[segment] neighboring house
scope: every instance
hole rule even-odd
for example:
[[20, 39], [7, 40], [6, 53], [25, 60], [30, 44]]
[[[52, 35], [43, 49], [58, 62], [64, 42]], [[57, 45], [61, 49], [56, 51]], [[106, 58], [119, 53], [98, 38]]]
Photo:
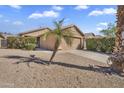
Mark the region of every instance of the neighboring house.
[[7, 48], [7, 38], [9, 37], [13, 37], [14, 35], [6, 33], [0, 33], [0, 48]]
[[[22, 33], [18, 34], [21, 36], [32, 36], [37, 38], [37, 46], [38, 48], [42, 48], [52, 50], [54, 49], [55, 41], [55, 40], [54, 36], [49, 36], [47, 40], [44, 40], [42, 37], [43, 34], [49, 31], [53, 31], [51, 29], [47, 28], [42, 28], [38, 29]], [[83, 47], [84, 39], [84, 35], [77, 26], [73, 25], [68, 25], [70, 26], [66, 26], [61, 29], [64, 31], [71, 31], [73, 33], [73, 37], [69, 37], [72, 38], [73, 38], [73, 43], [71, 47], [67, 46], [64, 40], [62, 40], [62, 42], [59, 48], [60, 49], [64, 49], [62, 50], [69, 49], [82, 49]]]
[[86, 39], [89, 38], [94, 38], [95, 36], [95, 34], [93, 33], [86, 33], [84, 34]]
[[103, 38], [103, 36], [99, 35], [95, 35], [95, 38]]
[[91, 38], [102, 38], [104, 37], [100, 35], [96, 35], [93, 33], [86, 33], [84, 34], [86, 39]]
[[1, 33], [0, 36], [0, 48], [2, 48], [2, 42], [4, 39], [4, 37]]

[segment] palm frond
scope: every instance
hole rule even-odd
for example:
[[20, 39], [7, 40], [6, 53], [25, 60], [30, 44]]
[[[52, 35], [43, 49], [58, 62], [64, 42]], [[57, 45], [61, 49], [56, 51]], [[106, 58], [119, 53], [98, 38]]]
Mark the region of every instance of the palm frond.
[[58, 22], [56, 21], [52, 22], [54, 23], [56, 29], [60, 28], [60, 26]]
[[73, 38], [68, 36], [65, 36], [63, 37], [67, 45], [71, 46], [73, 42]]
[[58, 22], [60, 26], [62, 26], [65, 19], [64, 18]]
[[61, 34], [61, 29], [64, 21], [64, 17], [62, 20], [58, 21], [54, 21], [54, 24], [56, 29], [53, 31], [55, 31], [59, 34]]

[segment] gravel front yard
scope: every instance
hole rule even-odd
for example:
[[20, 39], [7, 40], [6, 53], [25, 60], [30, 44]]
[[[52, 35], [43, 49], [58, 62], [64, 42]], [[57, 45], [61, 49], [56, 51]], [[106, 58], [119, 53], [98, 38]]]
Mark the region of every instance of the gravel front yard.
[[[26, 51], [10, 49], [0, 49], [0, 87], [55, 87], [82, 87], [80, 88], [87, 87], [124, 87], [124, 78], [116, 75], [115, 74], [109, 75], [108, 73], [104, 73], [103, 68], [106, 67], [107, 69], [107, 65], [104, 63], [98, 62], [90, 59], [75, 55], [71, 53], [59, 52], [55, 57], [54, 61], [50, 66], [42, 64], [42, 62], [44, 63], [48, 60], [51, 55], [51, 52], [35, 51]], [[40, 57], [39, 61], [37, 60], [30, 59], [30, 55], [35, 55], [36, 57]], [[92, 68], [92, 65], [94, 65], [94, 68]]]

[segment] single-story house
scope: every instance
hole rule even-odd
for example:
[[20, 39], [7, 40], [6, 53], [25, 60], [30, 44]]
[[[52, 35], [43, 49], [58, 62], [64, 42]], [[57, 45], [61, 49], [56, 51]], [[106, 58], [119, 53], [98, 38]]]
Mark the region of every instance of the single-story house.
[[[21, 36], [32, 36], [37, 38], [37, 47], [40, 48], [52, 50], [54, 49], [55, 42], [55, 38], [53, 36], [49, 36], [47, 40], [44, 40], [42, 37], [43, 34], [49, 31], [53, 31], [49, 28], [39, 28], [41, 29], [37, 29], [30, 31], [18, 34]], [[77, 26], [73, 25], [68, 25], [70, 26], [66, 26], [61, 29], [64, 31], [71, 31], [73, 33], [73, 37], [69, 37], [72, 38], [73, 38], [73, 42], [72, 46], [67, 46], [64, 40], [62, 40], [62, 42], [60, 46], [59, 45], [59, 49], [65, 49], [63, 50], [68, 49], [82, 49], [83, 48], [84, 40], [84, 34], [82, 32]]]

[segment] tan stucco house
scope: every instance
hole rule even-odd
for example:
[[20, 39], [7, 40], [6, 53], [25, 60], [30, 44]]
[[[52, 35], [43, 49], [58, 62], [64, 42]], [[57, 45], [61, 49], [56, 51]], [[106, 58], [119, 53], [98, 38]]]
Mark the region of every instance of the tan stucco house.
[[[41, 29], [37, 29], [30, 31], [18, 34], [21, 36], [32, 36], [37, 38], [37, 47], [40, 48], [52, 50], [54, 49], [55, 41], [55, 40], [54, 36], [49, 36], [47, 40], [44, 40], [42, 37], [43, 34], [49, 31], [53, 31], [49, 28], [39, 28]], [[84, 40], [84, 35], [77, 26], [73, 25], [68, 25], [70, 26], [66, 26], [61, 29], [64, 31], [71, 31], [73, 33], [73, 37], [69, 37], [72, 38], [73, 38], [73, 43], [71, 47], [67, 46], [64, 40], [62, 40], [62, 42], [60, 46], [59, 45], [59, 49], [65, 50], [66, 49], [82, 49], [83, 48]]]

